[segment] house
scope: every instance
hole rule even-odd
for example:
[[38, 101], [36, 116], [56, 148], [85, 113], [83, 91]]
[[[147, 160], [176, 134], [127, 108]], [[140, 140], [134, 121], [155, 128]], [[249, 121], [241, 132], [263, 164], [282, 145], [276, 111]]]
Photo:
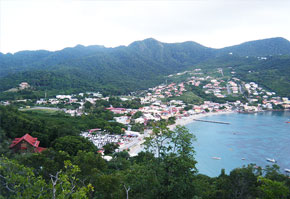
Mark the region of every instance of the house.
[[127, 116], [121, 116], [119, 117], [115, 117], [113, 118], [117, 121], [115, 122], [121, 123], [125, 125], [129, 124], [130, 122], [130, 118]]
[[114, 113], [115, 114], [124, 114], [128, 112], [125, 108], [119, 108], [109, 107], [111, 108], [106, 108], [106, 110], [108, 110]]
[[145, 122], [145, 119], [141, 117], [136, 119], [135, 118], [135, 123], [140, 123], [141, 124]]
[[19, 84], [19, 89], [21, 90], [29, 88], [30, 86], [27, 82], [23, 82]]
[[70, 95], [56, 95], [57, 100], [58, 99], [63, 99], [61, 100], [66, 99], [70, 99], [73, 97]]
[[47, 148], [39, 147], [40, 141], [37, 140], [37, 138], [34, 138], [28, 134], [25, 134], [23, 137], [19, 138], [15, 138], [12, 143], [9, 147], [11, 149], [15, 152], [26, 153], [26, 152], [35, 153], [35, 152], [39, 153], [46, 149]]
[[87, 132], [91, 133], [96, 132], [101, 132], [103, 130], [99, 128], [95, 128], [97, 129], [91, 129]]

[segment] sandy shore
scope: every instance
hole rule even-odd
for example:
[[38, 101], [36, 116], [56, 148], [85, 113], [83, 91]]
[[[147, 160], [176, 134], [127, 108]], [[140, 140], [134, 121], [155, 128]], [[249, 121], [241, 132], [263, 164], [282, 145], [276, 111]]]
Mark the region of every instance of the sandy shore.
[[[229, 111], [227, 112], [216, 112], [204, 113], [193, 115], [187, 117], [183, 117], [179, 119], [177, 119], [175, 124], [169, 126], [168, 125], [169, 129], [173, 130], [177, 125], [179, 125], [183, 126], [193, 122], [195, 122], [194, 119], [198, 119], [203, 117], [217, 115], [224, 114], [237, 113], [233, 111]], [[150, 132], [147, 132], [146, 135], [141, 135], [139, 139], [139, 142], [135, 143], [132, 147], [129, 148], [129, 152], [130, 156], [135, 156], [140, 152], [141, 152], [143, 148], [142, 145], [143, 144], [145, 140], [143, 139], [147, 136], [149, 136]]]
[[226, 114], [235, 113], [237, 112], [232, 111], [228, 111], [226, 112], [216, 112], [204, 113], [188, 116], [190, 117], [183, 117], [179, 119], [176, 120], [175, 124], [169, 126], [169, 129], [173, 130], [177, 125], [179, 125], [183, 126], [193, 122], [195, 122], [194, 119], [198, 119], [203, 117], [217, 115]]

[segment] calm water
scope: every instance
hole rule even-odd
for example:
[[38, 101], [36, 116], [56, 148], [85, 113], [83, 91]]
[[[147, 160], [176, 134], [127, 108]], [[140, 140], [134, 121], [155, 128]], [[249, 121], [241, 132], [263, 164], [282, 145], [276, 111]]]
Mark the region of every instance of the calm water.
[[[224, 168], [228, 174], [232, 169], [253, 163], [263, 167], [270, 163], [266, 161], [266, 158], [275, 158], [283, 173], [285, 168], [290, 169], [290, 123], [285, 123], [286, 121], [290, 121], [290, 112], [264, 112], [266, 113], [246, 114], [228, 114], [204, 117], [201, 119], [228, 122], [231, 124], [229, 125], [201, 122], [194, 122], [185, 126], [196, 136], [197, 140], [194, 144], [196, 153], [195, 157], [198, 162], [197, 167], [200, 173], [210, 176], [218, 176], [222, 168]], [[220, 157], [221, 160], [212, 159], [212, 157]], [[245, 157], [245, 161], [241, 159]]]

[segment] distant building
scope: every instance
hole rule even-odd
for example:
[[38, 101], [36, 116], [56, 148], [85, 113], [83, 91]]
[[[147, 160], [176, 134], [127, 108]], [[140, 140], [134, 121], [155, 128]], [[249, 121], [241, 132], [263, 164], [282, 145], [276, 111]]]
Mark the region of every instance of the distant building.
[[114, 113], [115, 114], [123, 114], [127, 113], [127, 110], [124, 108], [119, 108], [109, 107], [111, 108], [106, 108], [106, 110], [108, 110]]
[[25, 134], [23, 137], [19, 138], [15, 138], [12, 143], [9, 147], [11, 149], [15, 152], [24, 153], [28, 153], [26, 152], [33, 153], [39, 153], [46, 149], [47, 148], [39, 147], [40, 141], [37, 140], [37, 138], [34, 138], [28, 134]]
[[23, 82], [19, 84], [19, 89], [21, 90], [29, 88], [30, 86], [27, 82]]
[[59, 99], [70, 99], [73, 97], [70, 95], [56, 95], [56, 98]]

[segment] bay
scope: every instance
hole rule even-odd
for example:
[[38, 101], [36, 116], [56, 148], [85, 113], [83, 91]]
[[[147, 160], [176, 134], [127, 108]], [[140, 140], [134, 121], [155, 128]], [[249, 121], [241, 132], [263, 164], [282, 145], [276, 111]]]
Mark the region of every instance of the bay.
[[[272, 163], [266, 161], [266, 158], [274, 158], [281, 169], [281, 173], [286, 168], [290, 169], [290, 123], [286, 123], [286, 121], [290, 121], [290, 112], [260, 112], [262, 113], [246, 114], [241, 114], [237, 113], [207, 116], [201, 119], [217, 121], [229, 122], [229, 125], [203, 122], [194, 122], [185, 126], [196, 136], [197, 141], [193, 143], [196, 153], [195, 157], [197, 161], [197, 167], [200, 173], [213, 177], [219, 175], [222, 168], [228, 173], [235, 168], [241, 167], [248, 164], [253, 163], [264, 168], [267, 165], [271, 165]], [[212, 157], [221, 157], [220, 161]]]

